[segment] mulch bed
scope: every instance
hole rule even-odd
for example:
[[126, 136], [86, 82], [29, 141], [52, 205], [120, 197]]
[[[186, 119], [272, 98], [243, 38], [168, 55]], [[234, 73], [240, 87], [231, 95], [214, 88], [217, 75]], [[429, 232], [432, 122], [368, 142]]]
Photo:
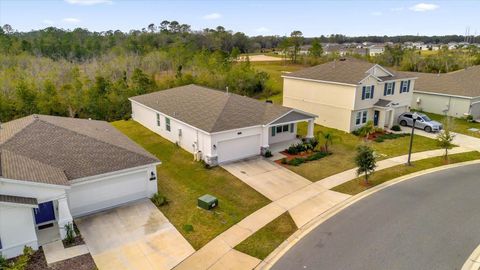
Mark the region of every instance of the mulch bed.
[[81, 235], [78, 235], [74, 237], [74, 241], [71, 243], [67, 243], [65, 239], [63, 240], [62, 241], [65, 248], [67, 248], [79, 245], [85, 244], [85, 243]]
[[389, 132], [377, 132], [370, 134], [367, 139], [369, 140], [373, 140], [372, 141], [381, 136], [387, 134], [389, 134]]
[[98, 269], [91, 255], [87, 254], [82, 255], [69, 259], [59, 262], [51, 264], [51, 266], [48, 266], [43, 252], [42, 248], [41, 248], [33, 254], [30, 259], [27, 266], [26, 266], [25, 270], [74, 270], [72, 269], [79, 270], [91, 270]]
[[280, 153], [286, 156], [287, 160], [288, 160], [298, 157], [305, 158], [315, 153], [315, 152], [311, 151], [313, 152], [302, 152], [298, 154], [289, 154], [287, 151], [284, 151], [280, 152]]

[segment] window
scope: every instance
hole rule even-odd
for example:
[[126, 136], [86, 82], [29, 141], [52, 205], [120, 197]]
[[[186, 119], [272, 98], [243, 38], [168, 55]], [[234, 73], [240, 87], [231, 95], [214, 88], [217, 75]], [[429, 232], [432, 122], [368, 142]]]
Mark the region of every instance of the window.
[[393, 95], [394, 93], [395, 83], [393, 82], [389, 82], [391, 83], [385, 83], [384, 96]]
[[170, 121], [170, 119], [166, 117], [165, 119], [166, 123], [166, 130], [169, 131], [171, 130]]
[[156, 113], [157, 125], [158, 126], [162, 125], [161, 124], [160, 118], [160, 114], [158, 113]]
[[410, 80], [406, 81], [401, 81], [400, 92], [400, 93], [409, 92], [410, 86]]
[[290, 132], [293, 133], [294, 131], [294, 124], [292, 124], [294, 123], [290, 124]]
[[286, 124], [288, 125], [279, 125], [281, 126], [272, 127], [272, 136], [274, 136], [279, 133], [283, 133], [287, 132], [292, 129], [294, 128], [290, 128], [290, 125]]
[[272, 137], [276, 135], [276, 127], [271, 127], [271, 135]]
[[374, 86], [364, 86], [362, 89], [362, 100], [369, 99], [373, 99], [374, 93]]
[[356, 118], [355, 123], [357, 126], [363, 124], [365, 124], [367, 121], [367, 117], [368, 111], [364, 110], [366, 111], [360, 111], [356, 113]]

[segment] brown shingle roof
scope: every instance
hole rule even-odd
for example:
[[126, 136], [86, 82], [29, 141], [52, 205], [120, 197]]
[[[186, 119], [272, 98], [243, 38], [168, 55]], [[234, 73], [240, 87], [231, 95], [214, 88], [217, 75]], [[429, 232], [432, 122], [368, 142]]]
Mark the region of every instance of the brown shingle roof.
[[197, 128], [210, 133], [252, 126], [267, 124], [293, 109], [281, 106], [263, 102], [247, 97], [211, 89], [195, 85], [187, 85], [130, 98], [134, 101], [186, 123]]
[[156, 158], [135, 144], [109, 124], [107, 122], [69, 118], [39, 115], [26, 117], [3, 124], [0, 133], [6, 132], [0, 145], [0, 175], [6, 178], [60, 185], [68, 185], [68, 180], [76, 179], [130, 168], [159, 162]]
[[[369, 75], [367, 71], [376, 65], [365, 61], [353, 58], [346, 58], [338, 61], [334, 61], [286, 74], [283, 77], [289, 77], [324, 81], [358, 85], [361, 81]], [[413, 78], [410, 74], [402, 72], [394, 71], [384, 68], [395, 76], [380, 77], [382, 81], [408, 78]]]
[[10, 203], [27, 205], [32, 206], [37, 206], [38, 204], [38, 203], [37, 199], [33, 198], [25, 197], [15, 196], [0, 194], [0, 202]]
[[416, 91], [420, 91], [444, 94], [449, 95], [454, 95], [470, 97], [480, 97], [480, 66], [474, 66], [466, 69], [456, 71], [444, 74], [436, 74], [412, 72], [410, 74], [419, 78], [415, 81], [414, 89]]

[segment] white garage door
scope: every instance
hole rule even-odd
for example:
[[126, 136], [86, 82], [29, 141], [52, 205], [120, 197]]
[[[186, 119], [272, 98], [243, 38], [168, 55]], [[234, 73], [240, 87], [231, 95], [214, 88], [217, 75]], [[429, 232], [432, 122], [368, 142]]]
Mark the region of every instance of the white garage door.
[[251, 136], [243, 137], [225, 141], [218, 142], [217, 150], [218, 160], [219, 163], [236, 160], [260, 154], [260, 135], [255, 135]]
[[68, 193], [69, 206], [71, 211], [72, 216], [76, 217], [96, 212], [110, 208], [132, 201], [147, 197], [147, 186], [148, 180], [146, 171], [145, 171], [109, 178], [93, 182], [83, 184], [79, 183], [72, 186]]

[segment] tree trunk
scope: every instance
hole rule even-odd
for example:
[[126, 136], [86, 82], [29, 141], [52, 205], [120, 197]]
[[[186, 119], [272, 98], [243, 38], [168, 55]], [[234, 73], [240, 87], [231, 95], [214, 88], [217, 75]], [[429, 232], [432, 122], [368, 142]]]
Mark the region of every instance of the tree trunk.
[[368, 181], [368, 174], [369, 173], [365, 172], [365, 183], [368, 187], [369, 182]]

